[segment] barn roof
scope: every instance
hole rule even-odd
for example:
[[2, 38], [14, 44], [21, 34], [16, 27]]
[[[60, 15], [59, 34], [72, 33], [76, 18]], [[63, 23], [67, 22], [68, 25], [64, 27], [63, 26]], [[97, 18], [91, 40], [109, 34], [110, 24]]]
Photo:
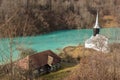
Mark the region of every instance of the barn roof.
[[38, 68], [47, 64], [48, 64], [48, 58], [50, 55], [53, 59], [52, 64], [54, 64], [60, 62], [60, 60], [61, 60], [59, 56], [58, 56], [53, 52], [51, 50], [47, 50], [47, 51], [40, 52], [32, 55], [28, 55], [28, 56], [16, 62], [16, 65], [22, 68], [23, 69], [27, 69], [27, 71], [30, 67], [34, 68]]

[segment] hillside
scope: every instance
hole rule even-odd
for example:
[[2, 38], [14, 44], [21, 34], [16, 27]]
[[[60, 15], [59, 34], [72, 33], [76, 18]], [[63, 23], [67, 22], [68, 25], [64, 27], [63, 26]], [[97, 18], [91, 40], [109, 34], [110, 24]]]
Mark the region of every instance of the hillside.
[[7, 33], [9, 33], [9, 31], [15, 33], [11, 35], [14, 37], [17, 36], [28, 36], [42, 34], [47, 33], [52, 31], [70, 29], [92, 28], [94, 24], [95, 20], [96, 12], [99, 11], [99, 17], [100, 25], [103, 27], [119, 27], [120, 15], [120, 9], [119, 4], [120, 6], [120, 1], [118, 0], [90, 0], [92, 1], [86, 0], [18, 0], [10, 0], [12, 1], [6, 0], [1, 0], [0, 3], [0, 24], [1, 32], [0, 30], [1, 35], [0, 36], [3, 37], [8, 37]]
[[[99, 15], [99, 23], [100, 27], [105, 28], [101, 34], [107, 35], [108, 39], [110, 39], [110, 43], [115, 42], [119, 42], [119, 36], [120, 20], [120, 0], [0, 0], [0, 36], [1, 40], [0, 55], [2, 63], [1, 62], [0, 69], [0, 80], [120, 80], [120, 44], [118, 43], [114, 44], [110, 44], [110, 53], [105, 53], [99, 52], [92, 49], [87, 49], [80, 45], [76, 46], [70, 46], [66, 47], [62, 50], [63, 46], [72, 45], [72, 40], [76, 44], [82, 44], [87, 37], [91, 36], [93, 30], [89, 30], [94, 26], [97, 11]], [[61, 59], [60, 61], [60, 57], [57, 63], [57, 59], [48, 54], [44, 56], [35, 56], [33, 60], [27, 57], [27, 64], [23, 62], [20, 62], [22, 67], [28, 67], [28, 70], [21, 69], [18, 65], [14, 65], [14, 55], [17, 59], [16, 55], [20, 56], [18, 52], [25, 56], [32, 53], [36, 53], [36, 51], [43, 50], [48, 49], [52, 50], [56, 48], [56, 52], [62, 51], [60, 55]], [[45, 64], [41, 65], [44, 61], [37, 58], [43, 59], [44, 57], [45, 61]], [[76, 32], [73, 31], [70, 29], [76, 29]], [[99, 33], [99, 28], [95, 32]], [[66, 33], [68, 29], [71, 33]], [[59, 33], [58, 35], [59, 30], [63, 31]], [[58, 66], [60, 69], [60, 65], [61, 69], [58, 70]], [[84, 33], [89, 35], [83, 35]], [[6, 62], [7, 64], [1, 64]], [[78, 31], [77, 29], [82, 29]], [[44, 36], [43, 34], [48, 34]], [[61, 60], [61, 66], [60, 64]], [[111, 28], [109, 29], [106, 28]], [[42, 36], [37, 35], [42, 35]]]
[[[43, 75], [37, 78], [37, 80], [96, 80], [100, 79], [105, 80], [119, 80], [120, 78], [120, 67], [119, 63], [120, 57], [119, 51], [120, 53], [119, 47], [120, 49], [120, 44], [113, 44], [109, 45], [111, 46], [111, 52], [109, 53], [104, 53], [98, 52], [92, 49], [86, 49], [82, 46], [71, 46], [64, 48], [64, 52], [65, 52], [64, 54], [70, 55], [64, 59], [68, 59], [68, 62], [66, 62], [62, 63], [62, 65], [61, 69], [55, 72], [50, 73], [45, 75]], [[76, 65], [74, 62], [71, 62], [76, 58], [80, 57], [78, 58], [80, 58], [80, 63], [79, 61]], [[62, 54], [61, 56], [63, 56], [63, 53]]]
[[[103, 80], [119, 80], [120, 78], [120, 67], [119, 63], [120, 57], [119, 51], [120, 53], [119, 47], [120, 49], [120, 44], [111, 44], [110, 47], [111, 51], [109, 53], [105, 53], [97, 52], [91, 49], [90, 50], [88, 49], [89, 50], [82, 48], [84, 47], [77, 47], [72, 51], [75, 56], [76, 52], [75, 54], [76, 51], [78, 56], [78, 53], [80, 57], [81, 57], [79, 65], [76, 69], [72, 70], [71, 74], [68, 75], [70, 76], [65, 77], [65, 79], [63, 80], [100, 80], [98, 79]], [[84, 56], [80, 56], [83, 52]], [[84, 49], [84, 53], [83, 51]]]
[[[85, 49], [85, 48], [81, 46], [73, 47], [68, 47], [66, 48], [67, 54], [71, 54], [69, 52], [70, 50], [72, 54], [73, 52], [73, 55], [80, 56], [80, 62], [76, 65], [72, 66], [74, 65], [69, 66], [67, 62], [67, 64], [65, 63], [67, 66], [67, 67], [62, 69], [62, 70], [55, 72], [42, 76], [39, 78], [37, 79], [46, 80], [100, 80], [98, 79], [103, 80], [119, 80], [120, 78], [120, 67], [119, 63], [120, 57], [119, 51], [120, 53], [119, 47], [120, 49], [120, 44], [112, 44], [110, 45], [111, 47], [111, 52], [109, 53], [103, 53], [95, 51], [91, 49]], [[70, 61], [73, 59], [71, 57]], [[70, 56], [73, 57], [75, 58], [75, 56]], [[70, 64], [72, 63], [68, 63]], [[63, 66], [65, 66], [64, 64]]]

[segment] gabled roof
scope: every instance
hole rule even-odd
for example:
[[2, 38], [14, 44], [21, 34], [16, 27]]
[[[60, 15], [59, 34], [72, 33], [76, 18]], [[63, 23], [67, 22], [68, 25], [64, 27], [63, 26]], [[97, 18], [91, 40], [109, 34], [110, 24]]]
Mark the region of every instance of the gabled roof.
[[61, 60], [59, 56], [58, 56], [50, 50], [48, 50], [46, 51], [40, 52], [32, 55], [28, 55], [28, 56], [20, 60], [15, 63], [16, 65], [23, 69], [28, 70], [30, 69], [30, 67], [34, 68], [38, 68], [43, 66], [47, 64], [48, 64], [48, 59], [50, 55], [53, 59], [52, 64], [56, 64], [57, 63], [61, 61], [59, 60]]
[[53, 57], [53, 60], [52, 64], [54, 64], [60, 61], [60, 56], [59, 58], [56, 54], [49, 50], [41, 52], [40, 52], [33, 55], [30, 55], [29, 57], [31, 61], [32, 59], [33, 64], [34, 62], [33, 66], [38, 67], [43, 66], [47, 64], [48, 64], [48, 56], [49, 56]]

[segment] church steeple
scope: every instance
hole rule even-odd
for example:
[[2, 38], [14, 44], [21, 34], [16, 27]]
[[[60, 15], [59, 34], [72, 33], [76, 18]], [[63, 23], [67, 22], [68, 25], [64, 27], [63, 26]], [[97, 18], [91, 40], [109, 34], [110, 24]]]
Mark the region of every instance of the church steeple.
[[95, 26], [93, 28], [93, 34], [95, 37], [98, 33], [99, 35], [100, 27], [98, 21], [98, 11], [97, 13]]

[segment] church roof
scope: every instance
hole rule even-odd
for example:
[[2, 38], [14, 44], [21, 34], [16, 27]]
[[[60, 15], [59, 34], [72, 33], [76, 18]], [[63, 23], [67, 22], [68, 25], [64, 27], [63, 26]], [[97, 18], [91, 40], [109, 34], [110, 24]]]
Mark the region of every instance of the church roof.
[[97, 13], [95, 26], [92, 28], [100, 28], [98, 20], [98, 11]]

